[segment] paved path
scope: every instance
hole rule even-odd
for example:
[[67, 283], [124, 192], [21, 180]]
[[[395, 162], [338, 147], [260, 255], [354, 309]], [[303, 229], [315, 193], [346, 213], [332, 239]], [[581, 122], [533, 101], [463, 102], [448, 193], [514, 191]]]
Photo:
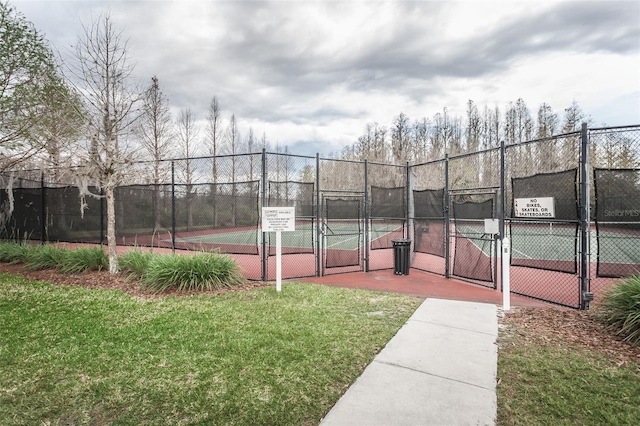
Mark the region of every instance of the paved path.
[[496, 396], [497, 350], [496, 342], [498, 331], [497, 306], [493, 304], [435, 299], [425, 300], [405, 324], [347, 391], [322, 421], [320, 426], [347, 425], [351, 426], [360, 425], [494, 425], [497, 407]]

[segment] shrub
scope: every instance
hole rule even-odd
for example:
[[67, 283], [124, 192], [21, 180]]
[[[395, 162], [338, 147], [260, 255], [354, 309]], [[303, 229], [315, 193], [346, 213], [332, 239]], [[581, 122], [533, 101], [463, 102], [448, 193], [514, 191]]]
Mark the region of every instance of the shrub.
[[138, 250], [131, 250], [118, 257], [118, 262], [119, 266], [128, 276], [128, 278], [135, 279], [142, 278], [145, 274], [149, 267], [149, 264], [154, 255], [150, 252], [144, 253]]
[[602, 320], [607, 324], [608, 328], [615, 331], [617, 335], [624, 336], [624, 341], [628, 341], [634, 346], [640, 344], [640, 276], [632, 276], [623, 280], [604, 292], [602, 299], [599, 305], [599, 314]]
[[225, 255], [210, 253], [201, 253], [196, 255], [156, 255], [151, 258], [142, 282], [142, 286], [154, 292], [161, 292], [173, 289], [180, 291], [205, 290], [218, 289], [224, 287], [230, 287], [244, 281], [234, 260]]
[[94, 247], [92, 248], [78, 248], [74, 250], [68, 250], [59, 263], [57, 268], [63, 273], [78, 273], [90, 270], [95, 270], [99, 271], [108, 268], [108, 257], [102, 248], [103, 247]]

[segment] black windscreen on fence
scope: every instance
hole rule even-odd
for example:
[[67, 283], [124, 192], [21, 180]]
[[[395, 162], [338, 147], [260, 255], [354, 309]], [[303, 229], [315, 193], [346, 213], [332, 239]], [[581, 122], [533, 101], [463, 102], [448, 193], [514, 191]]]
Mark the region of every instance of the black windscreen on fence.
[[88, 187], [89, 193], [94, 195], [85, 195], [82, 201], [78, 187], [67, 186], [45, 189], [46, 216], [47, 220], [46, 227], [48, 241], [57, 241], [87, 243], [99, 243], [105, 234], [106, 223], [104, 219], [105, 209], [104, 202], [99, 198], [100, 192], [96, 187]]
[[[296, 228], [295, 232], [285, 232], [281, 234], [282, 254], [315, 253], [315, 202], [314, 183], [310, 182], [280, 181], [268, 181], [268, 206], [273, 207], [295, 207], [296, 224]], [[269, 255], [276, 255], [275, 236], [273, 233], [269, 233]]]
[[[510, 225], [511, 247], [511, 265], [570, 273], [577, 273], [577, 249], [579, 218], [577, 188], [577, 168], [561, 172], [536, 175], [512, 179], [513, 199]], [[538, 205], [545, 205], [539, 200], [548, 200], [547, 203], [553, 203], [554, 212], [553, 217], [543, 217], [547, 212], [538, 213]], [[525, 210], [529, 205], [534, 206], [531, 211]], [[518, 202], [522, 204], [519, 209], [515, 208]]]
[[371, 208], [370, 247], [372, 250], [393, 248], [393, 239], [400, 239], [404, 238], [404, 223], [406, 215], [406, 191], [405, 187], [394, 187], [390, 188], [371, 186]]
[[38, 188], [17, 188], [12, 190], [11, 199], [6, 191], [0, 191], [0, 213], [3, 217], [0, 235], [3, 239], [10, 239], [24, 241], [31, 239], [38, 240], [42, 238], [42, 225], [40, 220], [42, 213], [42, 201], [41, 190]]
[[325, 210], [324, 213], [325, 221], [324, 225], [325, 245], [325, 266], [329, 268], [351, 266], [356, 266], [360, 264], [361, 257], [362, 227], [361, 204], [361, 199], [357, 198], [325, 198], [324, 203]]
[[413, 191], [414, 207], [414, 251], [444, 257], [445, 251], [444, 202], [444, 189], [430, 190]]
[[171, 185], [131, 185], [116, 188], [114, 193], [115, 197], [116, 221], [116, 236], [119, 244], [128, 245], [171, 247], [171, 238], [169, 233], [172, 227], [171, 190]]
[[621, 277], [640, 273], [640, 169], [594, 169], [594, 180], [596, 203], [597, 263], [597, 275], [601, 277]]
[[386, 188], [373, 186], [371, 188], [371, 218], [392, 219], [402, 219], [406, 217], [405, 206], [405, 202], [406, 194], [405, 187]]
[[465, 201], [460, 197], [461, 201], [453, 201], [453, 213], [455, 224], [455, 249], [453, 267], [453, 274], [461, 277], [488, 282], [493, 282], [491, 261], [492, 257], [492, 237], [484, 234], [484, 219], [493, 218], [493, 198], [482, 201]]

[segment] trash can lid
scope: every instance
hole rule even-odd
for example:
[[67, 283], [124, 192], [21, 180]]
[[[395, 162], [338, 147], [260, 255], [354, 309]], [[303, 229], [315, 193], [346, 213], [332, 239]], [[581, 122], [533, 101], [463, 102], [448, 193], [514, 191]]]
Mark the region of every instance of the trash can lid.
[[411, 240], [409, 239], [393, 239], [392, 242], [394, 244], [410, 244], [411, 242]]

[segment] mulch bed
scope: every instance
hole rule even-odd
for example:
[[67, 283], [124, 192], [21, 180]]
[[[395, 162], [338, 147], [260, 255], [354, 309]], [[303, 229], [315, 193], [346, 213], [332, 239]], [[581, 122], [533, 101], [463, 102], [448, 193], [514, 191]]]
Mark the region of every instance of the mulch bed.
[[119, 290], [132, 296], [142, 298], [160, 298], [169, 296], [184, 297], [200, 294], [220, 295], [233, 292], [240, 292], [272, 285], [272, 283], [257, 281], [246, 281], [239, 285], [235, 285], [231, 288], [224, 288], [220, 290], [180, 292], [176, 290], [159, 293], [152, 293], [142, 288], [138, 280], [130, 279], [124, 273], [111, 274], [107, 271], [89, 271], [78, 274], [65, 274], [59, 273], [54, 270], [47, 270], [29, 271], [23, 265], [15, 264], [0, 263], [0, 272], [10, 273], [20, 275], [32, 280], [48, 282], [55, 285], [78, 286], [95, 289], [110, 289]]

